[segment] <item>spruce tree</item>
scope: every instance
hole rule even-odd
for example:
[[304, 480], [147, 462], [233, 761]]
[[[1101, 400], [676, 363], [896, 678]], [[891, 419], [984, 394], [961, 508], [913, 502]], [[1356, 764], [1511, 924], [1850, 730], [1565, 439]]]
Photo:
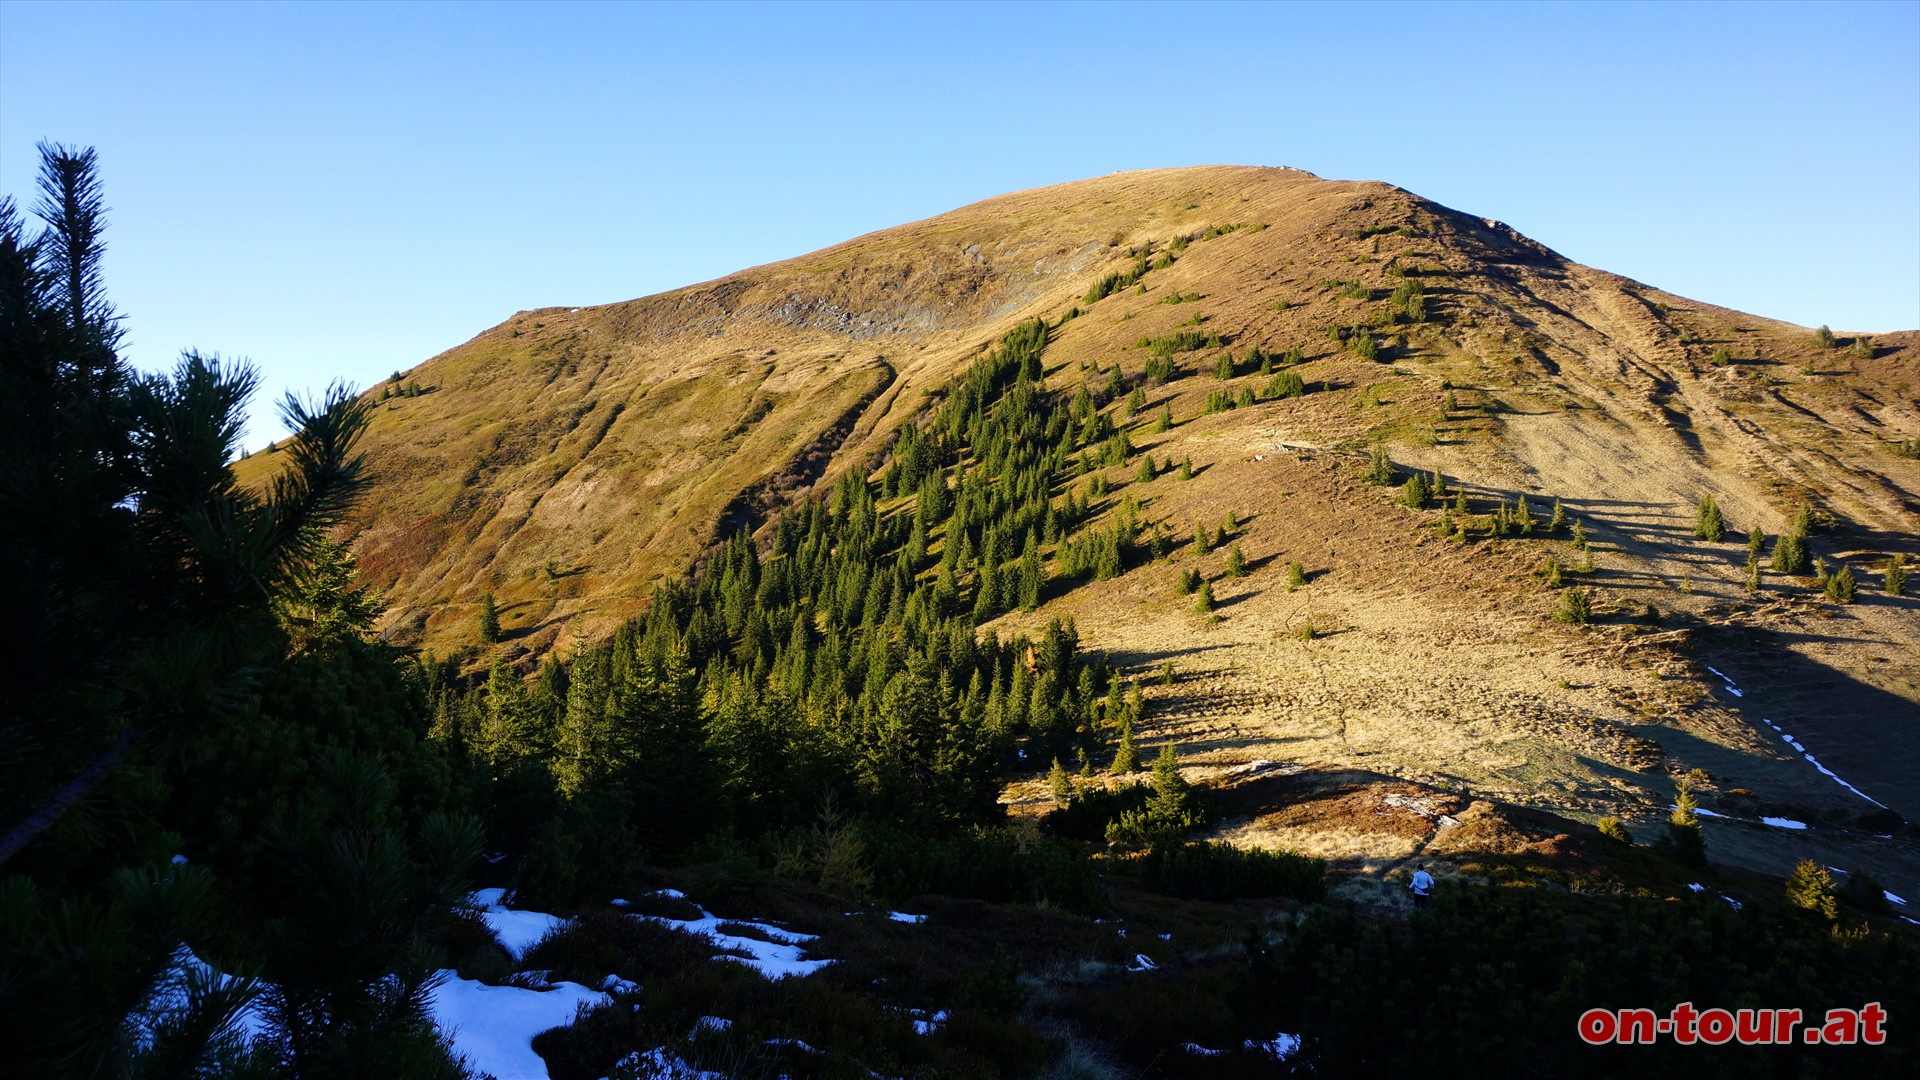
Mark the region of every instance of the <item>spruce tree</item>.
[[1152, 454], [1147, 454], [1143, 458], [1135, 479], [1143, 483], [1152, 481], [1156, 479], [1159, 471]]
[[1431, 493], [1428, 481], [1424, 474], [1415, 471], [1404, 484], [1400, 498], [1400, 502], [1407, 507], [1417, 509], [1424, 508], [1429, 499]]
[[1775, 540], [1771, 557], [1771, 568], [1775, 573], [1790, 574], [1804, 574], [1809, 566], [1809, 558], [1805, 541], [1801, 535], [1789, 531], [1781, 533]]
[[1586, 624], [1591, 618], [1591, 601], [1584, 589], [1577, 587], [1565, 589], [1560, 595], [1560, 602], [1553, 615], [1555, 620], [1572, 625]]
[[1195, 610], [1203, 614], [1212, 612], [1215, 604], [1211, 582], [1203, 582], [1197, 594], [1195, 604]]
[[1229, 548], [1225, 571], [1228, 576], [1234, 578], [1244, 578], [1248, 572], [1248, 564], [1240, 545], [1236, 543]]
[[1366, 482], [1375, 485], [1385, 485], [1391, 483], [1394, 477], [1394, 469], [1384, 447], [1376, 444], [1370, 451], [1369, 463], [1362, 477]]
[[1290, 589], [1304, 586], [1309, 582], [1302, 563], [1296, 562], [1289, 562], [1287, 569], [1287, 583]]
[[1048, 788], [1056, 807], [1063, 808], [1067, 807], [1073, 799], [1074, 789], [1071, 779], [1061, 763], [1059, 757], [1055, 756], [1052, 760], [1047, 779]]
[[1116, 754], [1110, 767], [1111, 772], [1117, 775], [1127, 775], [1139, 769], [1138, 751], [1131, 719], [1121, 718]]
[[501, 629], [494, 594], [490, 591], [482, 595], [477, 618], [477, 631], [481, 641], [489, 644], [501, 641]]
[[1849, 564], [1842, 563], [1838, 569], [1826, 578], [1824, 590], [1828, 598], [1838, 603], [1845, 604], [1853, 604], [1857, 590], [1857, 579]]
[[1163, 433], [1171, 430], [1174, 425], [1170, 405], [1163, 405], [1156, 419], [1152, 429], [1153, 433]]
[[1723, 537], [1725, 532], [1724, 521], [1713, 495], [1705, 495], [1697, 503], [1694, 533], [1696, 538], [1710, 542], [1719, 542]]
[[1567, 516], [1560, 500], [1557, 496], [1554, 501], [1552, 513], [1547, 530], [1551, 535], [1558, 535], [1567, 525]]
[[1683, 780], [1676, 793], [1675, 807], [1668, 819], [1663, 847], [1667, 854], [1686, 865], [1702, 869], [1707, 865], [1703, 828], [1696, 811], [1698, 804], [1688, 784]]
[[1193, 549], [1196, 554], [1202, 556], [1210, 554], [1213, 546], [1213, 539], [1210, 528], [1196, 521], [1193, 526]]
[[1787, 880], [1785, 889], [1788, 900], [1794, 906], [1813, 913], [1830, 923], [1838, 920], [1838, 900], [1831, 876], [1824, 865], [1811, 860], [1801, 860]]
[[1889, 557], [1884, 574], [1884, 591], [1889, 595], [1898, 597], [1904, 595], [1906, 576], [1904, 556], [1899, 553]]
[[1182, 570], [1178, 577], [1178, 583], [1181, 594], [1191, 595], [1197, 591], [1202, 581], [1202, 576], [1196, 568], [1189, 567]]
[[1192, 789], [1180, 774], [1175, 746], [1171, 742], [1163, 744], [1154, 764], [1150, 783], [1153, 793], [1147, 804], [1146, 815], [1157, 836], [1175, 836], [1199, 824], [1200, 815]]

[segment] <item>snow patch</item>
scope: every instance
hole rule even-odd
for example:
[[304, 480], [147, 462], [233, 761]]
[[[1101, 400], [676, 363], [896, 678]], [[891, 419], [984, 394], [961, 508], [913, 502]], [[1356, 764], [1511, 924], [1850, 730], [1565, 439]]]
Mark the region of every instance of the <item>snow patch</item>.
[[1728, 896], [1721, 894], [1720, 898], [1726, 902], [1737, 912], [1741, 910], [1743, 905], [1738, 901]]
[[472, 893], [470, 900], [480, 911], [490, 929], [495, 933], [510, 956], [517, 960], [538, 941], [568, 924], [568, 920], [549, 914], [534, 911], [507, 909], [502, 902], [507, 890], [500, 888], [487, 888]]
[[[713, 958], [744, 964], [753, 968], [769, 979], [810, 975], [835, 961], [830, 959], [808, 960], [798, 944], [816, 939], [816, 935], [804, 934], [766, 923], [721, 919], [698, 907], [700, 918], [687, 920], [645, 915], [633, 916], [685, 933], [706, 937], [724, 952]], [[772, 940], [723, 933], [718, 928], [722, 923], [752, 930]], [[676, 894], [674, 898], [684, 900], [684, 894]]]
[[729, 1080], [724, 1074], [697, 1069], [663, 1047], [658, 1047], [648, 1051], [636, 1051], [616, 1063], [616, 1068], [629, 1069], [640, 1075], [662, 1080]]
[[709, 1015], [703, 1015], [696, 1022], [694, 1029], [695, 1034], [702, 1032], [722, 1032], [728, 1030], [732, 1025], [732, 1021], [728, 1019]]
[[1246, 1049], [1263, 1053], [1279, 1061], [1283, 1061], [1299, 1050], [1301, 1043], [1301, 1037], [1295, 1034], [1279, 1033], [1273, 1039], [1264, 1041], [1256, 1040], [1247, 1040], [1244, 1045]]
[[928, 916], [921, 914], [912, 914], [893, 911], [888, 911], [888, 918], [892, 921], [913, 924], [919, 924], [927, 921]]
[[1191, 1042], [1184, 1045], [1186, 1052], [1199, 1056], [1209, 1057], [1220, 1056], [1226, 1052], [1222, 1050], [1207, 1048]]
[[544, 1031], [572, 1023], [580, 1006], [596, 1007], [611, 1000], [607, 994], [564, 980], [544, 992], [511, 986], [496, 986], [460, 978], [450, 969], [430, 993], [429, 1009], [436, 1024], [451, 1041], [457, 1054], [463, 1055], [476, 1072], [490, 1073], [499, 1080], [549, 1080], [544, 1060], [532, 1050], [532, 1038]]
[[1696, 883], [1689, 883], [1687, 887], [1694, 893], [1700, 893], [1706, 890], [1703, 884], [1695, 882]]
[[1907, 904], [1907, 901], [1896, 895], [1888, 891], [1883, 890], [1883, 896], [1890, 902], [1904, 906]]
[[1137, 954], [1132, 964], [1128, 967], [1128, 971], [1139, 972], [1155, 970], [1157, 966], [1152, 959], [1145, 954]]
[[1804, 830], [1808, 828], [1806, 823], [1790, 819], [1763, 816], [1760, 820], [1765, 824], [1774, 827], [1795, 830]]
[[1803, 752], [1803, 757], [1818, 770], [1863, 799], [1885, 810], [1885, 804], [1879, 802], [1858, 789], [1838, 776], [1819, 762], [1812, 754]]
[[[206, 990], [221, 991], [244, 990], [250, 983], [258, 993], [270, 989], [269, 984], [254, 980], [243, 980], [220, 971], [203, 961], [183, 942], [172, 954], [168, 970], [160, 976], [147, 1000], [127, 1021], [133, 1038], [142, 1046], [150, 1045], [157, 1025], [165, 1016], [189, 1004], [189, 984], [197, 984]], [[249, 1042], [262, 1038], [267, 1032], [268, 1024], [257, 993], [234, 1017], [230, 1029], [242, 1040]]]

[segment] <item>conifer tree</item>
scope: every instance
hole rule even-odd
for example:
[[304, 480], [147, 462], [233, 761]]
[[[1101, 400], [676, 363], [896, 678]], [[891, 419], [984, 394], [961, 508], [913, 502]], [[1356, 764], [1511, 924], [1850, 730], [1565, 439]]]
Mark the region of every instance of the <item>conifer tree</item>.
[[1159, 471], [1152, 454], [1144, 456], [1136, 476], [1137, 481], [1144, 483], [1156, 479]]
[[501, 629], [494, 594], [490, 590], [482, 595], [477, 618], [477, 630], [480, 640], [485, 643], [496, 643], [501, 640]]
[[1203, 582], [1200, 587], [1195, 601], [1195, 610], [1203, 614], [1212, 612], [1215, 604], [1211, 582]]
[[1724, 521], [1713, 495], [1706, 495], [1701, 498], [1697, 504], [1694, 534], [1696, 538], [1711, 542], [1718, 542], [1723, 538], [1725, 531]]
[[1247, 561], [1239, 544], [1235, 543], [1229, 549], [1225, 570], [1227, 576], [1234, 578], [1244, 578], [1248, 572]]
[[1391, 483], [1394, 477], [1394, 469], [1384, 447], [1377, 444], [1370, 450], [1369, 464], [1362, 477], [1366, 482], [1376, 485], [1385, 485]]
[[1898, 597], [1904, 595], [1906, 573], [1904, 555], [1894, 554], [1888, 558], [1884, 578], [1884, 591], [1889, 595]]
[[1567, 516], [1560, 499], [1556, 497], [1554, 501], [1551, 517], [1547, 528], [1548, 534], [1557, 535], [1567, 527]]
[[1787, 879], [1786, 892], [1789, 902], [1794, 906], [1813, 913], [1830, 923], [1838, 920], [1838, 901], [1833, 881], [1825, 866], [1812, 860], [1801, 860]]
[[1163, 405], [1151, 430], [1155, 433], [1163, 433], [1171, 430], [1174, 425], [1170, 405]]
[[1804, 574], [1809, 566], [1809, 558], [1805, 541], [1802, 536], [1791, 531], [1781, 533], [1776, 539], [1772, 551], [1770, 568], [1776, 573], [1789, 574]]
[[1287, 569], [1287, 583], [1290, 589], [1304, 586], [1309, 582], [1302, 563], [1296, 562], [1289, 562]]
[[1857, 590], [1857, 579], [1849, 564], [1842, 563], [1838, 569], [1826, 578], [1824, 590], [1828, 598], [1838, 603], [1845, 604], [1853, 604]]
[[1591, 620], [1591, 601], [1584, 589], [1577, 587], [1565, 589], [1560, 595], [1560, 602], [1553, 615], [1557, 621], [1573, 625], [1585, 624]]
[[1139, 765], [1137, 745], [1135, 739], [1132, 721], [1123, 716], [1120, 723], [1116, 753], [1110, 768], [1111, 772], [1117, 775], [1126, 775], [1138, 770]]
[[1059, 758], [1055, 756], [1052, 760], [1047, 779], [1049, 791], [1056, 807], [1066, 808], [1073, 799], [1074, 789], [1071, 779], [1063, 767]]
[[1690, 787], [1683, 780], [1676, 793], [1676, 804], [1668, 820], [1663, 846], [1667, 854], [1687, 865], [1704, 869], [1707, 864], [1703, 828], [1696, 812], [1698, 803]]
[[1424, 474], [1416, 472], [1409, 476], [1403, 487], [1399, 501], [1408, 508], [1423, 509], [1429, 500], [1431, 492], [1428, 480]]

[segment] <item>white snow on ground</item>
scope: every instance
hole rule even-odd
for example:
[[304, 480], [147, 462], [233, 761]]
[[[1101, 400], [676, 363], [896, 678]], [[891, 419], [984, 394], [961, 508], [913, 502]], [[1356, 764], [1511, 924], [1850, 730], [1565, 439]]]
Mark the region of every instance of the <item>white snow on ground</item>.
[[[634, 915], [639, 918], [690, 934], [705, 936], [726, 952], [714, 958], [746, 964], [770, 979], [809, 975], [834, 962], [830, 959], [807, 960], [798, 943], [815, 940], [817, 936], [791, 931], [770, 924], [718, 918], [703, 908], [698, 908], [701, 918], [683, 921], [661, 916]], [[772, 941], [723, 933], [717, 929], [723, 923], [750, 929], [764, 935]], [[664, 890], [655, 894], [683, 900], [685, 895], [672, 890]], [[626, 906], [626, 900], [614, 900], [614, 906]]]
[[534, 944], [551, 932], [567, 924], [567, 920], [549, 914], [532, 911], [506, 909], [502, 901], [507, 890], [500, 888], [489, 888], [474, 892], [470, 899], [480, 910], [489, 927], [499, 938], [506, 951], [517, 960]]
[[1700, 883], [1689, 883], [1688, 887], [1692, 892], [1697, 893], [1703, 892], [1706, 888]]
[[1722, 679], [1725, 684], [1725, 689], [1739, 699], [1744, 697], [1743, 692], [1736, 686], [1731, 678], [1711, 666], [1707, 666], [1707, 670]]
[[1869, 796], [1838, 776], [1819, 762], [1812, 754], [1803, 752], [1803, 757], [1818, 770], [1866, 801], [1884, 809], [1885, 805]]
[[939, 1010], [928, 1016], [916, 1009], [913, 1016], [913, 1022], [916, 1033], [923, 1036], [935, 1033], [945, 1024], [949, 1015], [946, 1010]]
[[[151, 1044], [154, 1023], [171, 1012], [185, 1006], [188, 998], [186, 982], [190, 979], [207, 983], [210, 989], [228, 989], [240, 980], [208, 965], [183, 943], [173, 952], [168, 970], [161, 975], [145, 1003], [128, 1020], [134, 1037], [142, 1046]], [[233, 1022], [233, 1031], [250, 1043], [266, 1034], [267, 1024], [260, 997], [256, 998], [238, 1013]], [[257, 985], [263, 994], [270, 986], [263, 982]]]
[[610, 993], [629, 993], [636, 992], [641, 989], [640, 985], [636, 982], [622, 978], [616, 974], [609, 974], [603, 982], [601, 989]]
[[1721, 893], [1721, 898], [1726, 902], [1737, 912], [1741, 910], [1743, 905], [1738, 901]]
[[1199, 1056], [1204, 1056], [1209, 1057], [1222, 1055], [1226, 1051], [1204, 1047], [1194, 1043], [1189, 1043], [1183, 1048], [1189, 1053]]
[[1299, 1035], [1285, 1033], [1279, 1033], [1273, 1039], [1265, 1041], [1249, 1040], [1244, 1044], [1246, 1049], [1262, 1052], [1280, 1061], [1284, 1061], [1299, 1049], [1302, 1040]]
[[1798, 830], [1804, 830], [1809, 827], [1803, 822], [1790, 819], [1763, 816], [1760, 820], [1765, 824], [1778, 828]]
[[920, 915], [889, 911], [888, 918], [896, 922], [915, 924], [923, 923], [927, 921], [928, 916], [921, 914]]
[[694, 1030], [696, 1034], [703, 1031], [721, 1032], [729, 1029], [732, 1025], [732, 1020], [709, 1015], [703, 1015], [696, 1022]]
[[1787, 733], [1771, 720], [1762, 718], [1762, 722], [1777, 732], [1787, 744], [1818, 770], [1839, 784], [1868, 802], [1885, 809], [1885, 805], [1867, 795], [1825, 767], [1792, 736]]
[[616, 1063], [616, 1068], [629, 1068], [641, 1075], [660, 1080], [729, 1080], [723, 1074], [695, 1068], [677, 1056], [670, 1053], [662, 1046], [644, 1052], [636, 1051]]
[[1904, 906], [1908, 903], [1904, 899], [1890, 892], [1883, 890], [1883, 894], [1886, 899], [1893, 903]]
[[1145, 954], [1137, 954], [1132, 964], [1129, 965], [1128, 970], [1136, 972], [1156, 970], [1157, 966], [1152, 959]]
[[559, 982], [551, 990], [539, 991], [510, 986], [496, 986], [459, 978], [453, 971], [444, 971], [445, 979], [431, 991], [430, 1010], [436, 1024], [476, 1071], [490, 1073], [499, 1080], [549, 1080], [544, 1060], [532, 1050], [532, 1039], [542, 1031], [572, 1023], [579, 1005], [596, 1006], [611, 1000], [608, 995], [573, 982]]
[[[1696, 807], [1694, 811], [1698, 816], [1717, 818], [1728, 818], [1728, 816], [1708, 809]], [[1670, 804], [1670, 808], [1674, 809], [1678, 809], [1677, 804]]]

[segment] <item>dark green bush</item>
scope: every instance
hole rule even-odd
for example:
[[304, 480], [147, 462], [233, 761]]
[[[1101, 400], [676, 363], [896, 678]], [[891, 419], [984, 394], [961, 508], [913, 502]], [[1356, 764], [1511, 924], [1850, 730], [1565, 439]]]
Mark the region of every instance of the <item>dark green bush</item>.
[[1281, 897], [1307, 903], [1325, 898], [1325, 860], [1282, 850], [1241, 849], [1228, 844], [1205, 841], [1157, 845], [1137, 861], [1143, 881], [1149, 888], [1178, 897], [1212, 901]]

